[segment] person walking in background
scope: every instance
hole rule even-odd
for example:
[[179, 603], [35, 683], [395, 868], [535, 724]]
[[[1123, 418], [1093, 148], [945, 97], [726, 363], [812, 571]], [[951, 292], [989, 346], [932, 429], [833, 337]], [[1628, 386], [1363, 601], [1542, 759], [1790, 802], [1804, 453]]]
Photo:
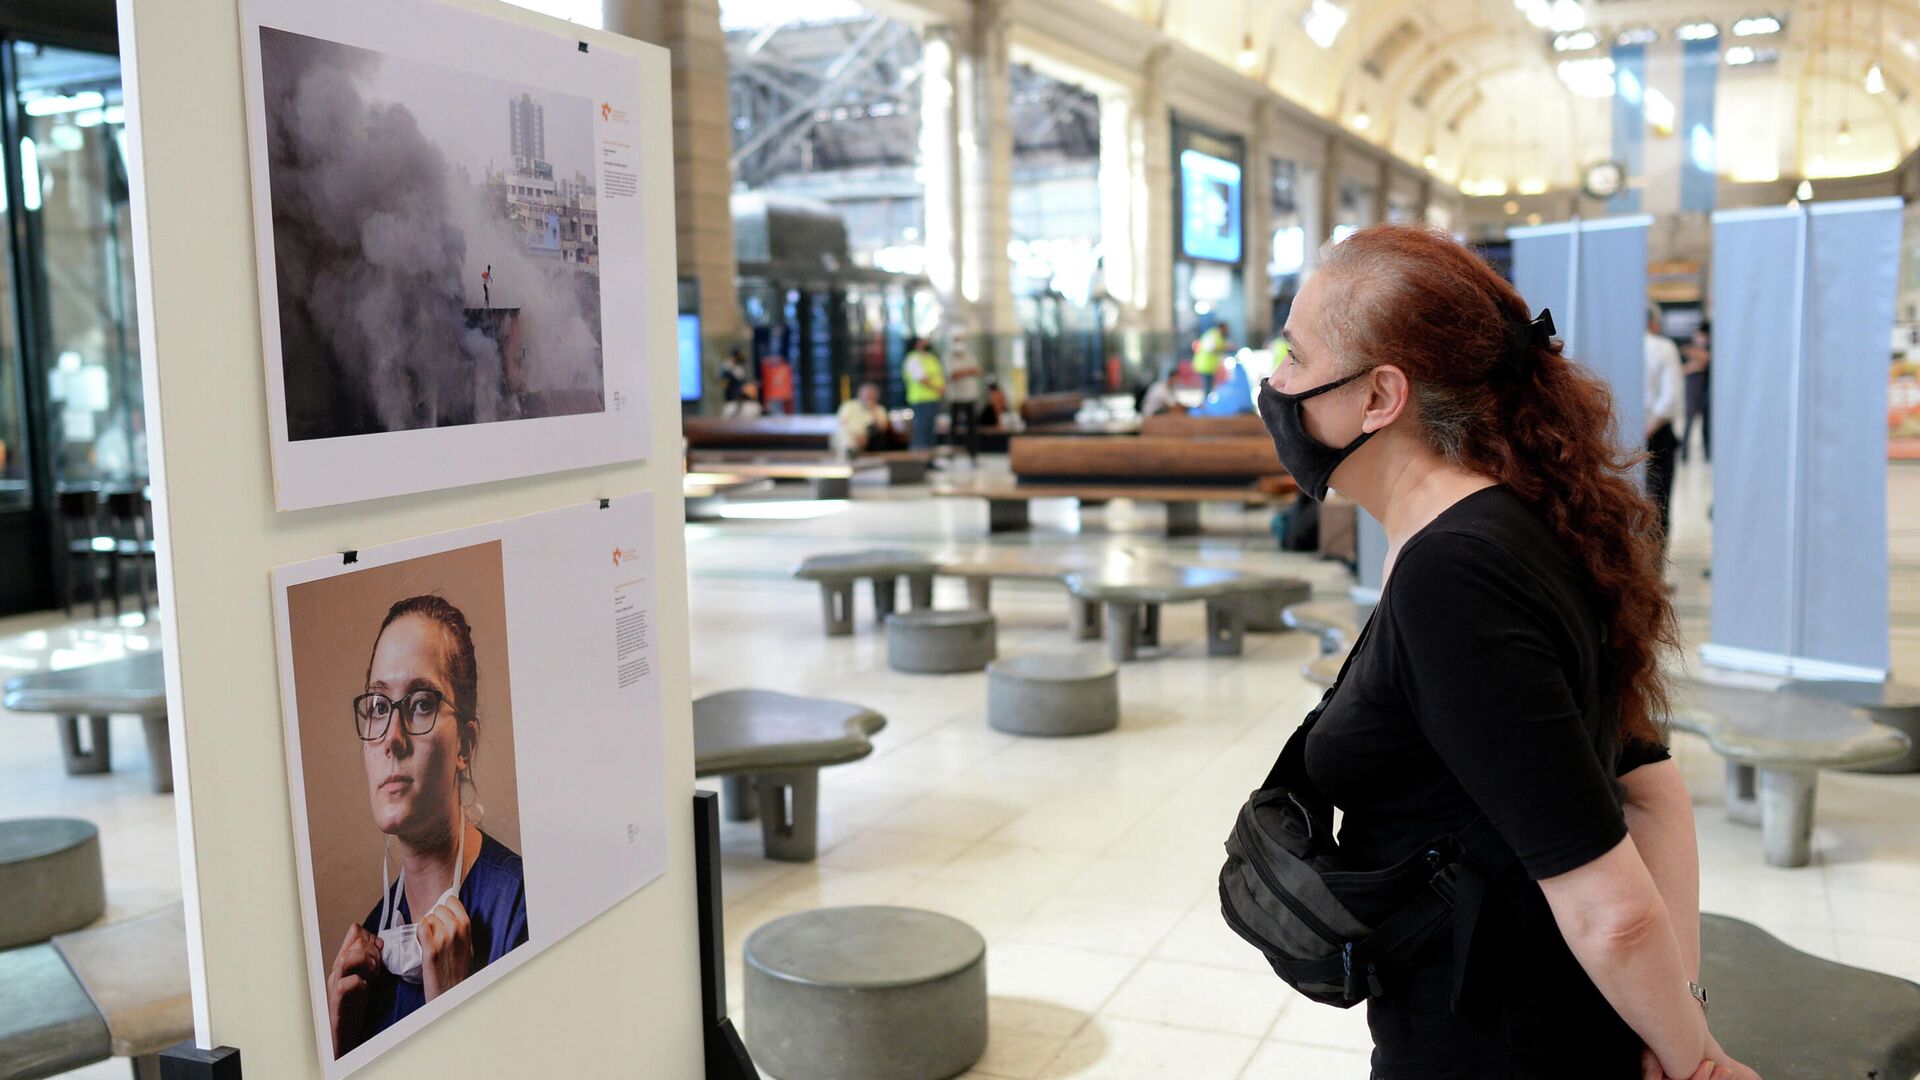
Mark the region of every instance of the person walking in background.
[[1230, 350], [1224, 324], [1216, 323], [1203, 332], [1193, 347], [1193, 370], [1202, 380], [1202, 399], [1210, 393], [1222, 367], [1225, 355]]
[[1673, 341], [1662, 334], [1659, 309], [1649, 305], [1644, 343], [1644, 397], [1645, 443], [1648, 455], [1645, 476], [1646, 492], [1659, 509], [1662, 549], [1664, 553], [1670, 531], [1670, 510], [1672, 479], [1679, 442], [1675, 429], [1683, 404], [1683, 379], [1680, 355]]
[[759, 388], [758, 402], [765, 414], [771, 415], [777, 412], [791, 415], [796, 412], [794, 405], [794, 381], [792, 365], [782, 356], [770, 356], [762, 361], [762, 377]]
[[749, 371], [742, 350], [737, 347], [730, 351], [720, 370], [722, 381], [723, 416], [735, 415], [738, 411], [738, 405], [744, 398], [744, 388], [750, 378]]
[[1682, 368], [1685, 379], [1686, 415], [1683, 433], [1680, 437], [1680, 458], [1685, 461], [1689, 454], [1696, 420], [1700, 427], [1703, 459], [1711, 463], [1711, 323], [1704, 319], [1681, 352], [1684, 360]]
[[953, 353], [952, 366], [948, 373], [949, 437], [954, 447], [964, 449], [970, 461], [977, 463], [978, 453], [983, 370], [969, 354], [964, 338], [955, 337], [952, 348]]
[[912, 438], [911, 447], [916, 450], [933, 448], [937, 442], [937, 420], [947, 387], [946, 376], [941, 362], [926, 338], [917, 336], [911, 343], [903, 364], [907, 401], [913, 413]]

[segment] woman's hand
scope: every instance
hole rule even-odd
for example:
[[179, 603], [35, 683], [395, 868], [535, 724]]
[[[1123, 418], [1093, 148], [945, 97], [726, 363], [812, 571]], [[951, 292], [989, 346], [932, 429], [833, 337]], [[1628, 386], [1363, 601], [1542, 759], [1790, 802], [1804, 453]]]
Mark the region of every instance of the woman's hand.
[[418, 933], [423, 955], [422, 980], [426, 1000], [430, 1001], [465, 979], [471, 972], [474, 959], [469, 915], [457, 897], [450, 897], [433, 908], [424, 919], [420, 920]]
[[1716, 1041], [1710, 1043], [1709, 1056], [1690, 1077], [1676, 1078], [1666, 1076], [1655, 1054], [1649, 1049], [1643, 1049], [1642, 1060], [1642, 1080], [1760, 1080], [1754, 1070], [1735, 1061], [1720, 1048]]
[[383, 944], [380, 938], [356, 924], [349, 928], [327, 976], [328, 1010], [335, 1059], [360, 1043], [368, 990], [372, 979], [380, 973]]

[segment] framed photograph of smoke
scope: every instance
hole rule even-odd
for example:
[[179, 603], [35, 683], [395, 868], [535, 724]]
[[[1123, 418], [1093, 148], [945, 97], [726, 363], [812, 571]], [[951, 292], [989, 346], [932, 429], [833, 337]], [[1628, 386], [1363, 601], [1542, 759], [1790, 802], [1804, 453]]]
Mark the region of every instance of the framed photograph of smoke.
[[273, 576], [282, 708], [307, 961], [305, 975], [322, 1075], [337, 1080], [373, 1060], [665, 872], [667, 852], [663, 733], [655, 644], [652, 496], [641, 494], [537, 514], [278, 567]]
[[647, 456], [650, 353], [643, 298], [657, 278], [672, 287], [671, 266], [656, 274], [641, 250], [647, 215], [638, 155], [668, 146], [664, 103], [638, 102], [639, 64], [633, 57], [429, 0], [244, 0], [248, 111], [268, 404], [278, 509], [300, 509], [637, 459]]

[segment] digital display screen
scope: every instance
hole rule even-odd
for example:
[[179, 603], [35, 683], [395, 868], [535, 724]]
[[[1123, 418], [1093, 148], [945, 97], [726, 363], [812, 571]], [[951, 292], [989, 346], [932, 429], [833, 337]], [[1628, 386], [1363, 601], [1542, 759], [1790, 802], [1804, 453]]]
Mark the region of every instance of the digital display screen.
[[1241, 167], [1233, 162], [1189, 149], [1180, 154], [1182, 202], [1182, 250], [1186, 257], [1238, 264], [1242, 258], [1242, 230]]
[[701, 358], [701, 323], [699, 315], [683, 313], [678, 316], [677, 332], [680, 392], [682, 402], [700, 400], [703, 393], [703, 378]]

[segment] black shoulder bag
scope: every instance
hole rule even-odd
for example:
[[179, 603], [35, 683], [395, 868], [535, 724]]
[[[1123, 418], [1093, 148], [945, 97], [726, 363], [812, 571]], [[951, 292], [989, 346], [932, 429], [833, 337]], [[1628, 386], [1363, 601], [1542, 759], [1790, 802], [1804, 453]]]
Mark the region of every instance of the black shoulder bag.
[[[1458, 1009], [1475, 924], [1489, 884], [1517, 864], [1516, 856], [1483, 815], [1455, 834], [1438, 838], [1395, 867], [1357, 872], [1343, 867], [1332, 825], [1332, 805], [1313, 787], [1304, 767], [1305, 740], [1336, 692], [1372, 624], [1369, 619], [1331, 687], [1285, 745], [1264, 783], [1239, 810], [1218, 881], [1223, 914], [1230, 928], [1261, 951], [1280, 978], [1310, 999], [1343, 1008], [1390, 993], [1396, 976], [1431, 939], [1448, 927], [1453, 931], [1455, 966], [1451, 1004]], [[1370, 923], [1355, 913], [1387, 912]]]

